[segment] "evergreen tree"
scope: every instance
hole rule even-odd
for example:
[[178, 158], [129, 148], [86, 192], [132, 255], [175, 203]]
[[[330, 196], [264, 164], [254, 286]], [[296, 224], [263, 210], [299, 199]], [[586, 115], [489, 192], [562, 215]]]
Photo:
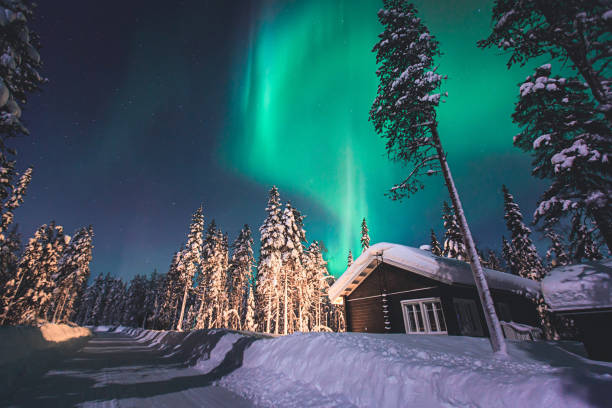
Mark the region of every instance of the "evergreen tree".
[[445, 200], [443, 203], [442, 217], [444, 222], [445, 234], [444, 246], [441, 254], [446, 257], [453, 258], [464, 261], [467, 260], [467, 251], [466, 251], [461, 230], [458, 223], [457, 218], [453, 210]]
[[435, 58], [441, 56], [437, 41], [418, 17], [416, 8], [406, 0], [383, 0], [383, 8], [377, 14], [384, 28], [373, 51], [377, 53], [376, 61], [380, 66], [377, 72], [380, 82], [377, 95], [370, 112], [370, 119], [374, 124], [376, 132], [387, 139], [386, 147], [389, 154], [394, 159], [414, 164], [414, 168], [406, 179], [391, 189], [391, 198], [398, 199], [412, 194], [425, 187], [421, 177], [442, 172], [465, 242], [469, 259], [490, 335], [493, 351], [506, 354], [505, 342], [488, 287], [454, 181], [439, 137], [436, 110], [443, 95], [439, 91], [443, 77], [436, 72]]
[[369, 231], [367, 226], [365, 216], [362, 221], [361, 228], [361, 241], [362, 253], [370, 246], [370, 242]]
[[439, 256], [443, 256], [443, 251], [433, 229], [431, 229], [431, 251], [433, 255]]
[[546, 260], [552, 267], [563, 266], [570, 264], [570, 259], [569, 255], [563, 245], [561, 237], [557, 233], [551, 229], [547, 229], [545, 236], [551, 240], [551, 245], [546, 253]]
[[596, 240], [593, 238], [594, 228], [588, 228], [581, 214], [577, 211], [572, 218], [572, 226], [569, 239], [570, 239], [570, 248], [571, 258], [575, 263], [579, 263], [584, 259], [591, 261], [599, 260], [603, 257], [600, 252]]
[[282, 265], [281, 250], [283, 243], [283, 226], [281, 222], [281, 208], [280, 197], [277, 189], [274, 185], [269, 193], [268, 202], [266, 209], [267, 215], [260, 229], [261, 241], [257, 280], [258, 280], [257, 293], [257, 308], [262, 314], [261, 319], [263, 328], [266, 333], [271, 333], [274, 325], [276, 333], [278, 330], [278, 317], [274, 318], [274, 308], [279, 304], [279, 296], [280, 272]]
[[514, 201], [513, 197], [504, 184], [502, 187], [504, 198], [504, 217], [508, 229], [511, 234], [511, 250], [508, 261], [509, 266], [513, 269], [513, 273], [517, 274], [525, 278], [541, 281], [545, 274], [545, 269], [534, 245], [530, 237], [531, 230], [523, 224], [523, 217], [519, 207]]
[[[306, 284], [302, 266], [303, 247], [301, 243], [305, 241], [305, 233], [303, 229], [297, 225], [302, 222], [295, 219], [296, 214], [295, 210], [290, 203], [287, 203], [283, 212], [281, 220], [283, 227], [283, 244], [281, 248], [282, 269], [281, 282], [283, 294], [282, 306], [283, 314], [283, 334], [287, 334], [293, 331], [292, 323], [298, 318], [300, 327], [302, 327], [302, 308], [300, 304], [300, 299], [302, 298], [304, 285]], [[296, 308], [299, 316], [294, 316]]]
[[182, 253], [177, 268], [179, 271], [179, 279], [183, 287], [183, 297], [181, 305], [181, 310], [176, 330], [181, 332], [187, 298], [189, 291], [193, 286], [193, 280], [197, 273], [201, 270], [202, 258], [202, 235], [204, 227], [204, 220], [202, 206], [193, 215], [189, 233], [185, 250]]
[[523, 129], [515, 138], [515, 145], [534, 156], [534, 173], [537, 177], [549, 179], [553, 182], [541, 198], [535, 214], [535, 221], [545, 219], [549, 226], [558, 222], [564, 216], [570, 217], [576, 209], [586, 210], [588, 216], [595, 219], [608, 247], [612, 245], [612, 207], [610, 200], [612, 193], [612, 172], [608, 163], [612, 141], [612, 93], [609, 88], [611, 80], [609, 66], [612, 41], [610, 35], [609, 4], [596, 0], [558, 0], [553, 2], [508, 0], [497, 0], [493, 12], [494, 29], [489, 38], [478, 43], [482, 47], [496, 46], [512, 53], [507, 66], [517, 63], [523, 65], [531, 59], [546, 54], [561, 64], [565, 72], [574, 72], [568, 77], [551, 76], [551, 64], [543, 65], [521, 85], [520, 97], [512, 119]]
[[501, 262], [498, 257], [496, 253], [492, 250], [488, 250], [488, 266], [489, 268], [494, 270], [503, 271], [503, 268]]
[[229, 310], [234, 310], [238, 318], [238, 323], [237, 327], [230, 325], [227, 328], [234, 329], [241, 329], [245, 322], [248, 305], [248, 296], [252, 296], [249, 290], [249, 283], [252, 279], [253, 275], [254, 258], [252, 246], [253, 242], [249, 226], [245, 224], [238, 237], [232, 245], [233, 252], [230, 264], [230, 283], [228, 286], [228, 306]]
[[243, 327], [244, 330], [253, 331], [257, 330], [258, 326], [255, 319], [256, 307], [255, 302], [254, 287], [252, 284], [248, 284], [247, 289], [247, 297], [245, 311], [245, 315]]
[[353, 261], [353, 257], [352, 252], [349, 248], [347, 262], [347, 268], [348, 268], [352, 265]]
[[181, 300], [184, 285], [181, 282], [181, 278], [178, 267], [183, 249], [181, 246], [181, 249], [174, 254], [171, 264], [163, 282], [161, 306], [159, 319], [161, 328], [166, 329], [171, 329], [176, 327], [178, 316], [179, 303]]

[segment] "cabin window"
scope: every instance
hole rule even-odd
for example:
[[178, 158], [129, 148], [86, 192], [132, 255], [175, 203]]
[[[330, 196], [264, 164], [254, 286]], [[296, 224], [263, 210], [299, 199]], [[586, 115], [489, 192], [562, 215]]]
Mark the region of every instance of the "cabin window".
[[468, 336], [482, 336], [484, 335], [480, 317], [476, 303], [473, 299], [468, 299], [454, 298], [453, 301], [461, 334]]
[[405, 300], [401, 302], [406, 332], [410, 334], [446, 334], [447, 331], [443, 313], [441, 303], [439, 298], [429, 298], [425, 299]]

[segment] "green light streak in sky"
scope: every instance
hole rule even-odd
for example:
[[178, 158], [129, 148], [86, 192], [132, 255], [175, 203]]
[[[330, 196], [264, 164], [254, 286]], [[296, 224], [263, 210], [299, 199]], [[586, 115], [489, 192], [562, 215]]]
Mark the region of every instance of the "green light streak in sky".
[[[262, 12], [254, 29], [249, 48], [240, 58], [229, 130], [223, 148], [228, 166], [264, 185], [276, 184], [282, 193], [312, 199], [333, 217], [335, 224], [327, 227], [307, 224], [309, 239], [322, 239], [330, 250], [328, 256], [332, 273], [337, 274], [344, 269], [348, 248], [359, 254], [360, 219], [367, 216], [373, 243], [386, 240], [416, 245], [428, 242], [429, 227], [438, 228], [441, 202], [445, 197], [441, 180], [431, 180], [424, 192], [400, 204], [382, 196], [406, 171], [387, 160], [383, 140], [376, 136], [368, 119], [368, 111], [376, 92], [377, 84], [375, 60], [371, 50], [381, 29], [375, 16], [382, 3], [376, 0], [309, 0], [281, 6], [270, 3]], [[505, 154], [512, 149], [511, 137], [515, 132], [510, 119], [516, 92], [516, 84], [522, 77], [505, 68], [505, 57], [477, 49], [474, 42], [486, 36], [489, 28], [490, 9], [486, 1], [457, 2], [448, 0], [445, 6], [438, 2], [420, 2], [421, 15], [439, 40], [444, 54], [439, 71], [450, 76], [445, 88], [449, 93], [448, 101], [439, 111], [441, 135], [458, 179], [459, 188], [464, 190], [469, 201], [473, 183], [478, 203], [498, 205], [498, 197], [487, 199], [477, 192], [481, 188], [497, 189], [504, 180], [488, 179], [483, 174], [466, 176], [470, 165], [480, 154]]]

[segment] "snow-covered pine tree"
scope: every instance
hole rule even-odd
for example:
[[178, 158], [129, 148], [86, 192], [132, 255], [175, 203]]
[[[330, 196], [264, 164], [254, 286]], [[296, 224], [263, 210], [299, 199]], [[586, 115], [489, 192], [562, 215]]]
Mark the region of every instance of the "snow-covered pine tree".
[[88, 325], [94, 325], [99, 301], [104, 288], [104, 278], [103, 274], [99, 274], [94, 280], [91, 285], [88, 286], [86, 290], [82, 301], [79, 306], [79, 310], [77, 314], [77, 321], [80, 326]]
[[30, 240], [22, 257], [19, 262], [17, 274], [6, 283], [2, 302], [5, 307], [0, 324], [9, 323], [17, 324], [30, 323], [39, 318], [46, 318], [55, 283], [52, 277], [58, 272], [58, 262], [64, 247], [70, 241], [63, 235], [63, 228], [52, 223], [41, 226]]
[[179, 270], [178, 267], [181, 255], [184, 248], [182, 246], [174, 255], [168, 271], [164, 278], [160, 314], [159, 316], [160, 328], [169, 329], [176, 327], [178, 316], [179, 303], [182, 299], [184, 285], [181, 283]]
[[262, 327], [266, 333], [271, 333], [273, 329], [278, 333], [278, 320], [274, 315], [274, 307], [278, 305], [279, 297], [280, 272], [282, 267], [281, 250], [283, 243], [283, 226], [281, 222], [281, 206], [279, 193], [277, 188], [273, 186], [269, 193], [268, 202], [266, 209], [267, 215], [260, 229], [260, 254], [258, 267], [256, 300], [258, 319], [262, 323]]
[[203, 208], [200, 206], [193, 215], [189, 233], [185, 250], [181, 254], [177, 268], [179, 271], [179, 279], [183, 287], [183, 297], [181, 305], [180, 314], [176, 329], [178, 331], [182, 331], [182, 326], [187, 298], [189, 290], [193, 288], [193, 278], [201, 271], [202, 259], [202, 247], [203, 245], [202, 236], [204, 228]]
[[6, 143], [7, 139], [28, 132], [20, 120], [22, 112], [18, 102], [26, 105], [29, 93], [39, 89], [46, 80], [38, 72], [42, 65], [39, 53], [40, 43], [38, 35], [29, 29], [28, 24], [33, 18], [32, 7], [22, 0], [12, 0], [10, 1], [2, 1], [1, 7], [2, 19], [0, 23], [0, 49], [3, 53], [0, 57], [0, 154], [13, 153]]
[[431, 239], [431, 243], [430, 245], [432, 254], [438, 256], [443, 256], [443, 251], [441, 246], [437, 238], [433, 229], [431, 229], [431, 236], [430, 234]]
[[515, 64], [525, 65], [527, 61], [547, 54], [553, 59], [565, 64], [569, 62], [572, 69], [580, 75], [588, 87], [593, 99], [597, 102], [599, 111], [605, 113], [609, 122], [612, 122], [612, 94], [610, 90], [610, 72], [606, 69], [610, 60], [610, 49], [612, 45], [612, 39], [609, 35], [611, 17], [609, 2], [594, 0], [524, 1], [520, 0], [496, 0], [492, 14], [493, 30], [487, 39], [478, 42], [478, 46], [482, 48], [495, 47], [511, 53], [507, 64], [509, 68]]
[[603, 257], [599, 250], [598, 242], [592, 237], [595, 231], [594, 227], [589, 228], [586, 223], [587, 221], [580, 212], [576, 212], [572, 218], [572, 226], [569, 238], [570, 242], [570, 258], [576, 263], [580, 263], [583, 259], [591, 261], [599, 260]]
[[503, 271], [503, 268], [500, 260], [495, 251], [491, 250], [489, 250], [487, 256], [488, 254], [488, 267], [491, 269], [499, 271]]
[[253, 331], [257, 331], [258, 327], [256, 322], [255, 307], [255, 290], [253, 284], [249, 283], [247, 286], [247, 297], [245, 309], [245, 314], [243, 328], [244, 330]]
[[456, 216], [454, 211], [445, 200], [443, 203], [442, 215], [443, 223], [445, 230], [445, 236], [442, 255], [446, 257], [458, 259], [463, 261], [467, 260], [467, 254], [462, 233]]
[[507, 272], [514, 274], [518, 274], [519, 266], [513, 263], [516, 257], [514, 254], [514, 249], [509, 241], [502, 235], [502, 256], [508, 268]]
[[107, 273], [106, 276], [100, 274], [94, 283], [94, 287], [95, 299], [90, 318], [90, 323], [93, 325], [100, 325], [104, 324], [104, 311], [106, 307], [107, 296], [112, 280], [110, 273]]
[[609, 12], [610, 5], [607, 1], [589, 0], [565, 0], [554, 3], [540, 1], [498, 0], [493, 10], [494, 32], [486, 39], [478, 43], [481, 48], [495, 46], [511, 52], [508, 66], [518, 63], [523, 65], [531, 59], [546, 54], [558, 62], [565, 72], [573, 70], [574, 75], [567, 78], [551, 77], [551, 64], [543, 65], [521, 85], [519, 101], [512, 118], [523, 130], [515, 138], [515, 145], [534, 156], [534, 173], [537, 177], [550, 179], [552, 183], [541, 199], [535, 214], [535, 221], [544, 218], [550, 226], [577, 208], [584, 208], [590, 217], [594, 217], [609, 250], [612, 244], [612, 180], [608, 159], [612, 142], [612, 96], [609, 64], [612, 39], [609, 34], [612, 17]]
[[349, 268], [351, 266], [353, 262], [353, 257], [352, 252], [349, 248], [348, 252], [347, 263], [347, 268]]
[[366, 221], [366, 220], [365, 216], [362, 221], [361, 228], [361, 240], [362, 254], [370, 245], [370, 241], [369, 232]]
[[[510, 249], [508, 253], [508, 265], [513, 268], [513, 272], [524, 278], [540, 281], [546, 276], [546, 270], [538, 253], [530, 237], [531, 230], [524, 225], [522, 215], [519, 206], [514, 201], [513, 197], [505, 185], [501, 187], [504, 195], [504, 217], [508, 229], [511, 234], [511, 243], [508, 244]], [[544, 301], [544, 299], [540, 296], [537, 301], [537, 307], [540, 318], [540, 322], [547, 339], [553, 339], [557, 337], [552, 321], [552, 317], [547, 306]]]
[[61, 321], [66, 321], [71, 319], [76, 312], [75, 307], [79, 303], [87, 284], [90, 274], [90, 263], [92, 259], [93, 242], [93, 227], [91, 226], [78, 230], [67, 249], [68, 253], [65, 257], [65, 262], [61, 265], [68, 270], [62, 273], [70, 277], [70, 284], [64, 300], [57, 315], [57, 319]]
[[383, 0], [384, 7], [377, 14], [384, 28], [373, 51], [377, 53], [376, 60], [380, 66], [377, 72], [380, 82], [377, 95], [370, 112], [370, 119], [374, 124], [376, 132], [387, 139], [387, 152], [394, 159], [412, 163], [414, 167], [405, 180], [391, 189], [391, 198], [398, 199], [412, 194], [425, 187], [421, 177], [442, 172], [464, 238], [470, 263], [488, 327], [493, 350], [502, 354], [507, 352], [501, 328], [481, 265], [476, 252], [476, 248], [442, 146], [438, 132], [436, 109], [443, 95], [439, 91], [443, 77], [436, 70], [434, 58], [440, 56], [438, 43], [418, 16], [416, 8], [406, 0]]
[[[294, 323], [299, 320], [300, 329], [302, 325], [302, 310], [300, 302], [306, 281], [302, 266], [302, 260], [303, 248], [302, 244], [305, 240], [305, 232], [297, 223], [301, 224], [301, 220], [296, 220], [294, 209], [291, 205], [291, 203], [287, 203], [283, 211], [281, 221], [283, 228], [283, 244], [281, 248], [281, 257], [282, 261], [281, 278], [283, 322], [282, 321], [283, 334], [293, 333]], [[294, 316], [297, 309], [299, 316]]]
[[237, 316], [237, 323], [230, 318], [228, 328], [240, 330], [245, 323], [248, 302], [249, 290], [249, 283], [252, 279], [253, 275], [254, 258], [252, 246], [253, 242], [251, 231], [249, 226], [245, 224], [240, 232], [238, 237], [232, 245], [233, 252], [231, 258], [229, 270], [230, 276], [228, 288], [228, 314]]
[[510, 256], [508, 264], [513, 268], [513, 272], [525, 278], [541, 281], [545, 274], [545, 269], [534, 245], [530, 237], [531, 231], [523, 222], [523, 217], [519, 207], [514, 201], [514, 197], [510, 193], [505, 184], [502, 188], [504, 199], [504, 217], [508, 230], [511, 235], [511, 249]]
[[570, 264], [570, 257], [566, 250], [561, 238], [555, 231], [551, 229], [547, 229], [545, 236], [551, 240], [551, 245], [546, 253], [546, 259], [551, 267], [564, 266]]

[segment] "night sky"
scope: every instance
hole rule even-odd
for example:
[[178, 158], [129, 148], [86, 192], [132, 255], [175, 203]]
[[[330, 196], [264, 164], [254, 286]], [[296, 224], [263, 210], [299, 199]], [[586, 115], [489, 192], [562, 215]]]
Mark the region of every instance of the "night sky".
[[[33, 28], [41, 35], [44, 75], [50, 79], [43, 92], [32, 97], [24, 110], [24, 119], [32, 134], [16, 142], [19, 168], [34, 165], [34, 174], [25, 203], [15, 214], [25, 241], [39, 225], [54, 220], [71, 234], [77, 227], [92, 224], [95, 232], [92, 274], [107, 273], [127, 278], [139, 273], [167, 270], [173, 253], [184, 241], [192, 212], [203, 202], [207, 223], [212, 219], [234, 239], [245, 222], [256, 231], [264, 218], [267, 192], [273, 183], [279, 187], [283, 201], [289, 200], [306, 215], [307, 238], [325, 242], [331, 273], [339, 275], [345, 266], [348, 248], [359, 254], [360, 220], [366, 216], [373, 242], [388, 241], [417, 246], [428, 241], [431, 226], [442, 235], [440, 211], [447, 194], [440, 178], [428, 180], [426, 190], [400, 203], [383, 195], [407, 170], [387, 160], [383, 140], [376, 136], [367, 116], [377, 88], [375, 57], [371, 50], [381, 29], [376, 16], [380, 0], [224, 1], [88, 1], [66, 0], [40, 2]], [[507, 57], [494, 50], [479, 50], [475, 43], [490, 32], [491, 2], [472, 0], [416, 1], [424, 21], [440, 41], [443, 53], [438, 71], [447, 75], [448, 102], [439, 109], [440, 133], [475, 237], [481, 248], [499, 248], [504, 233], [501, 184], [507, 184], [529, 220], [537, 199], [544, 185], [530, 176], [530, 158], [511, 145], [516, 130], [509, 118], [518, 95], [518, 84], [537, 64], [506, 70]]]

